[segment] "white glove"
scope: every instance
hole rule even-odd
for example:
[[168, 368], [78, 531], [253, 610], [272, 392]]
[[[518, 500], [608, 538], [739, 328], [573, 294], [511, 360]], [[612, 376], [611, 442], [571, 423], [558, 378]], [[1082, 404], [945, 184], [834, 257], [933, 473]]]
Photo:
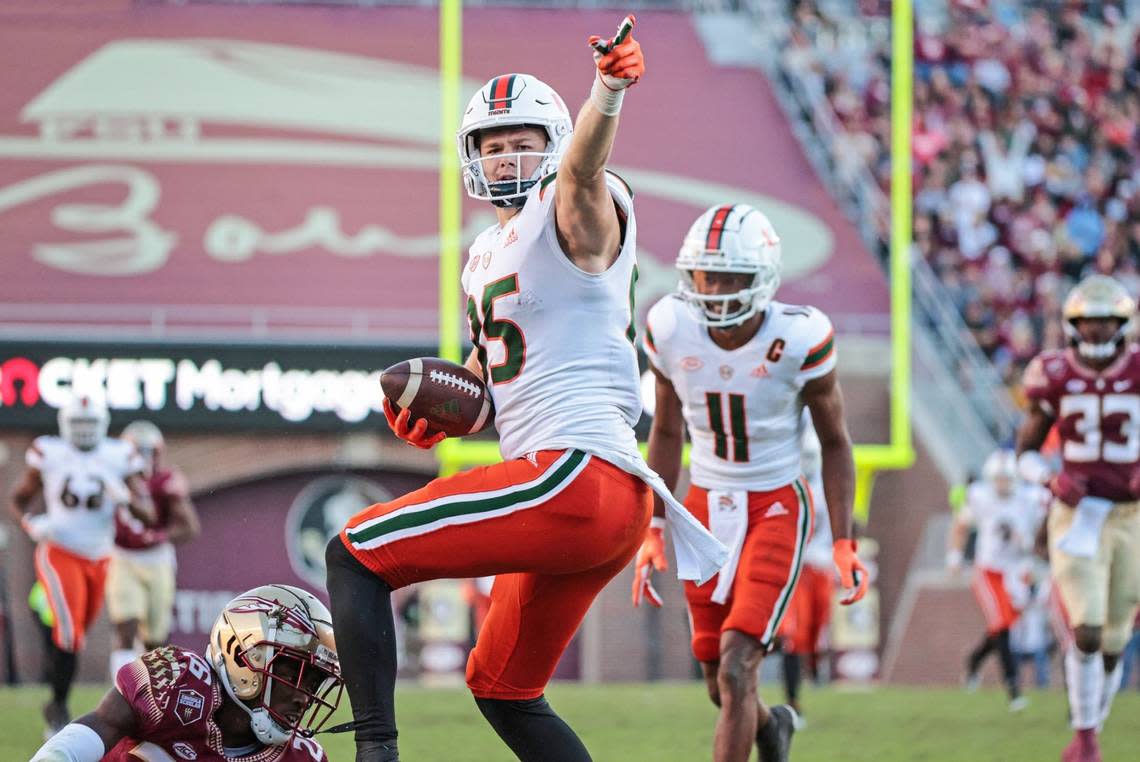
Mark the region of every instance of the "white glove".
[[1099, 546], [1101, 531], [1106, 520], [1113, 507], [1113, 503], [1107, 499], [1094, 497], [1083, 497], [1074, 509], [1073, 521], [1070, 527], [1058, 541], [1057, 545], [1058, 549], [1072, 556], [1084, 558], [1092, 558], [1096, 556]]
[[38, 543], [50, 538], [51, 532], [51, 522], [50, 517], [46, 514], [38, 514], [36, 515], [25, 515], [21, 521], [21, 526], [33, 542]]
[[950, 549], [946, 555], [946, 566], [949, 571], [953, 572], [957, 572], [961, 569], [963, 560], [963, 555], [961, 551], [957, 549]]
[[1027, 450], [1019, 456], [1017, 464], [1019, 476], [1025, 481], [1035, 484], [1045, 484], [1051, 476], [1051, 470], [1044, 458], [1037, 451]]

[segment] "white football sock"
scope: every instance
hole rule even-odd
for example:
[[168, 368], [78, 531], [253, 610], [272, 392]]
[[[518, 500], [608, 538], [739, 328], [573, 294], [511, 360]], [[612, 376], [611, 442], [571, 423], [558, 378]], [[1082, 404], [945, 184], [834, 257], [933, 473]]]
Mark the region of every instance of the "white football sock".
[[1099, 732], [1103, 727], [1110, 713], [1114, 697], [1120, 688], [1123, 674], [1123, 659], [1118, 659], [1114, 669], [1105, 675], [1100, 707], [1100, 714], [1097, 728]]
[[110, 660], [110, 666], [111, 680], [114, 681], [121, 668], [133, 662], [139, 654], [135, 649], [115, 649], [111, 651]]
[[1095, 728], [1100, 720], [1101, 710], [1101, 703], [1105, 685], [1105, 676], [1103, 658], [1100, 653], [1085, 654], [1074, 646], [1069, 649], [1065, 656], [1065, 667], [1072, 725], [1076, 730]]

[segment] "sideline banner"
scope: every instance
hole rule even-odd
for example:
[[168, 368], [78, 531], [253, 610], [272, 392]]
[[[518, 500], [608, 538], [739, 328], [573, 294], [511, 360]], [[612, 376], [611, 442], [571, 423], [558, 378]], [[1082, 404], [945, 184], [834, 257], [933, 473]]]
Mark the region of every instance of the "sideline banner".
[[106, 401], [112, 413], [112, 431], [129, 418], [144, 417], [169, 430], [237, 430], [303, 427], [312, 430], [338, 430], [369, 427], [378, 431], [387, 431], [381, 406], [380, 373], [390, 365], [410, 357], [435, 355], [435, 347], [380, 347], [356, 345], [323, 346], [290, 344], [240, 345], [157, 343], [0, 342], [0, 428], [54, 429], [57, 409], [78, 391]]

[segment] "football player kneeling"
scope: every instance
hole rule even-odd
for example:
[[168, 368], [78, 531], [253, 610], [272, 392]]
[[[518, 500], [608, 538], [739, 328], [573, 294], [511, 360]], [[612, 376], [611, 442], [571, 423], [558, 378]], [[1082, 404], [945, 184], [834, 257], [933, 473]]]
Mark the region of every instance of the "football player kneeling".
[[336, 710], [342, 684], [329, 611], [316, 597], [306, 591], [286, 585], [264, 585], [231, 599], [213, 626], [205, 656], [169, 645], [148, 652], [118, 671], [114, 685], [94, 710], [66, 726], [39, 749], [31, 762], [135, 762], [139, 760], [188, 760], [216, 762], [239, 758], [247, 762], [326, 762], [328, 756], [312, 737]]

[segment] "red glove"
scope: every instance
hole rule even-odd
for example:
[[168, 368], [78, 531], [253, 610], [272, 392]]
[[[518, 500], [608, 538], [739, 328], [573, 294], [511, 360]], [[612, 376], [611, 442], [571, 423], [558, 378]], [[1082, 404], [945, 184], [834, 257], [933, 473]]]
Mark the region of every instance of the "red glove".
[[382, 403], [385, 416], [390, 427], [396, 436], [407, 443], [421, 449], [430, 449], [448, 436], [445, 432], [441, 431], [427, 437], [428, 420], [419, 418], [409, 430], [408, 424], [411, 412], [406, 408], [397, 415], [388, 399], [384, 398]]
[[841, 600], [841, 605], [849, 605], [863, 598], [866, 592], [869, 582], [869, 575], [866, 568], [856, 555], [856, 540], [849, 538], [835, 540], [833, 547], [833, 558], [840, 577], [840, 582], [843, 588], [855, 590], [849, 597]]
[[588, 38], [588, 43], [594, 50], [594, 58], [603, 84], [608, 88], [615, 91], [622, 90], [637, 82], [645, 72], [645, 66], [640, 44], [632, 36], [632, 30], [636, 22], [634, 15], [628, 15], [621, 23], [614, 37], [606, 40], [597, 35], [593, 35]]
[[657, 607], [662, 607], [662, 599], [653, 587], [651, 581], [652, 570], [664, 571], [669, 567], [665, 553], [663, 532], [665, 521], [662, 517], [653, 517], [642, 545], [637, 554], [635, 564], [635, 574], [632, 591], [632, 602], [634, 607], [638, 607], [644, 598]]

